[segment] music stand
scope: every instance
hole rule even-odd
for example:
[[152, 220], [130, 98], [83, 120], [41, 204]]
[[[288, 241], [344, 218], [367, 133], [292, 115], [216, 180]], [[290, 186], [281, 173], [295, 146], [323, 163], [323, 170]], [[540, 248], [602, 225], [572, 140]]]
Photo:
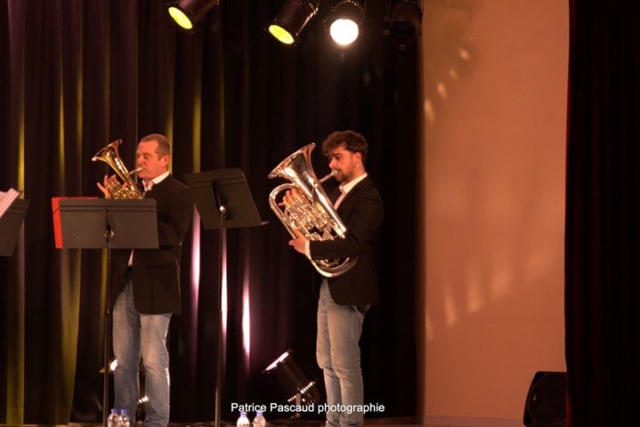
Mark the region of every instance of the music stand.
[[0, 218], [0, 256], [12, 256], [20, 230], [22, 226], [27, 209], [30, 203], [29, 200], [21, 199], [15, 199], [6, 212]]
[[220, 234], [219, 243], [219, 255], [218, 260], [219, 272], [217, 292], [218, 317], [217, 328], [217, 350], [216, 373], [215, 402], [215, 427], [220, 427], [221, 391], [221, 385], [223, 350], [222, 323], [223, 319], [222, 304], [223, 260], [226, 260], [226, 229], [259, 226], [267, 224], [261, 220], [243, 172], [237, 168], [232, 168], [189, 174], [185, 174], [184, 179], [188, 186], [205, 230], [218, 229]]
[[107, 288], [104, 311], [105, 315], [103, 333], [104, 350], [103, 403], [103, 427], [107, 426], [109, 399], [109, 344], [111, 307], [110, 296], [112, 283], [111, 270], [111, 249], [123, 248], [127, 249], [158, 248], [156, 201], [152, 199], [118, 200], [90, 198], [73, 198], [53, 197], [52, 202], [56, 248], [61, 249], [107, 249]]

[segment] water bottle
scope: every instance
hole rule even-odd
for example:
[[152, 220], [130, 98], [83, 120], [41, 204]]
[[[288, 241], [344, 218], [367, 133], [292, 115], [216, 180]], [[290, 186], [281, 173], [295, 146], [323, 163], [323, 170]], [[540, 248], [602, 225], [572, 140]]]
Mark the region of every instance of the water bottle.
[[243, 411], [240, 413], [240, 417], [238, 418], [236, 426], [239, 427], [251, 427], [251, 424], [247, 416], [247, 412]]
[[255, 417], [253, 421], [253, 427], [266, 427], [267, 423], [266, 419], [264, 416], [262, 411], [257, 411]]
[[111, 412], [107, 419], [107, 423], [108, 427], [119, 427], [120, 423], [120, 416], [117, 410], [118, 409], [113, 408], [112, 410], [111, 408]]
[[119, 427], [130, 427], [130, 418], [126, 409], [122, 409], [121, 412], [120, 418], [120, 422]]

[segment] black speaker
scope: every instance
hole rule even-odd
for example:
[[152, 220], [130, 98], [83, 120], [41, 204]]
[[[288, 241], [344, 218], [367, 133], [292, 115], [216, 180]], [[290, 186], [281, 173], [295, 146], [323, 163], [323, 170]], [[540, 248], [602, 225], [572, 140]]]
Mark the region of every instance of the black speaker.
[[534, 376], [529, 389], [526, 400], [525, 405], [523, 421], [525, 426], [530, 427], [566, 427], [567, 382], [566, 372], [537, 372]]

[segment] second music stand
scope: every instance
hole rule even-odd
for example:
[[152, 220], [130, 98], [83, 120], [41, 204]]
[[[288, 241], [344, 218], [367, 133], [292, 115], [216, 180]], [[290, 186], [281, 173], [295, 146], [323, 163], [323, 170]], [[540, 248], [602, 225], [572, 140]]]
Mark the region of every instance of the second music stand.
[[218, 261], [219, 273], [217, 292], [218, 317], [217, 326], [217, 350], [215, 400], [215, 427], [220, 427], [221, 393], [221, 386], [223, 351], [222, 323], [223, 319], [222, 306], [222, 290], [224, 266], [222, 261], [226, 259], [226, 228], [234, 228], [260, 226], [267, 223], [261, 220], [243, 173], [239, 168], [231, 168], [184, 175], [185, 181], [189, 187], [195, 204], [200, 215], [204, 230], [218, 229], [220, 234], [219, 243], [219, 257]]

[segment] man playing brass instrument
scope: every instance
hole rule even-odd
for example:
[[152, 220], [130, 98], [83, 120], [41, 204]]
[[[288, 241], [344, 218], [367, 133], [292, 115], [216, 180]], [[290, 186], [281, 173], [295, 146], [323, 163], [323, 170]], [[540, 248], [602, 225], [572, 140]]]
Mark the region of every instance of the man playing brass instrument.
[[[156, 199], [159, 249], [113, 250], [112, 277], [123, 278], [121, 287], [114, 290], [118, 293], [113, 310], [113, 350], [118, 363], [114, 374], [115, 408], [127, 409], [131, 419], [131, 425], [135, 425], [137, 403], [140, 397], [139, 376], [139, 362], [141, 357], [145, 371], [145, 392], [147, 399], [144, 426], [164, 427], [168, 426], [170, 413], [169, 357], [166, 345], [166, 338], [171, 315], [181, 311], [179, 272], [181, 245], [191, 223], [193, 206], [188, 187], [176, 180], [170, 173], [168, 167], [171, 156], [169, 140], [161, 134], [151, 134], [141, 139], [136, 150], [136, 164], [141, 182], [140, 190], [144, 190], [144, 197]], [[107, 199], [111, 197], [109, 189], [117, 176], [105, 177], [102, 184], [97, 184]]]
[[[364, 136], [352, 131], [338, 131], [329, 135], [322, 144], [323, 153], [329, 158], [329, 165], [340, 185], [328, 195], [348, 230], [344, 239], [310, 241], [298, 230], [293, 229], [296, 237], [289, 242], [294, 249], [312, 259], [332, 259], [357, 258], [356, 264], [345, 273], [337, 277], [323, 278], [320, 290], [317, 315], [317, 335], [316, 352], [318, 365], [323, 371], [329, 409], [354, 408], [363, 405], [363, 384], [360, 363], [359, 341], [365, 314], [371, 304], [377, 303], [379, 299], [378, 280], [374, 258], [377, 250], [379, 231], [383, 220], [384, 210], [382, 199], [365, 168], [368, 146]], [[326, 415], [328, 427], [362, 426], [363, 414], [352, 410], [338, 411], [329, 410]]]

